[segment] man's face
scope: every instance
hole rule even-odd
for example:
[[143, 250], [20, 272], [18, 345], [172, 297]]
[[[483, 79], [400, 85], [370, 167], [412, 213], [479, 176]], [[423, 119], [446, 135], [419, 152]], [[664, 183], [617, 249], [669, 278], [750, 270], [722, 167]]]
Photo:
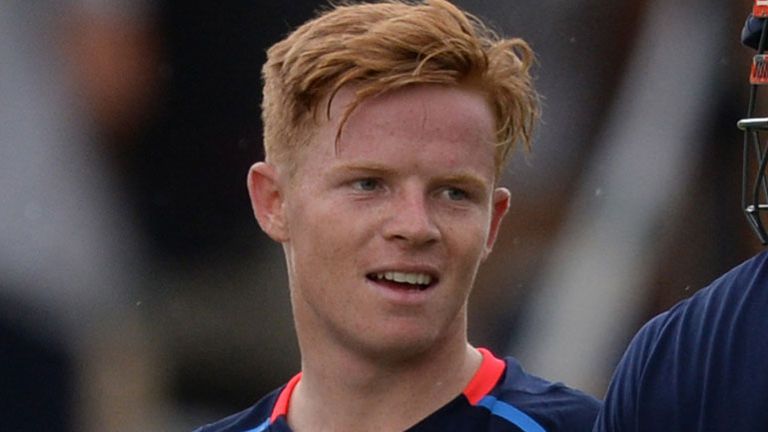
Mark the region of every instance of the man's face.
[[480, 93], [464, 89], [435, 86], [417, 86], [395, 91], [364, 102], [350, 116], [337, 147], [334, 143], [340, 115], [353, 96], [349, 89], [342, 89], [332, 104], [332, 120], [319, 126], [310, 145], [301, 151], [294, 176], [278, 175], [281, 200], [280, 215], [283, 227], [278, 239], [283, 242], [287, 258], [294, 312], [302, 350], [309, 344], [338, 347], [382, 359], [418, 353], [456, 338], [466, 341], [466, 303], [479, 266], [491, 248], [500, 221], [509, 203], [509, 192], [494, 185], [494, 121], [489, 105]]

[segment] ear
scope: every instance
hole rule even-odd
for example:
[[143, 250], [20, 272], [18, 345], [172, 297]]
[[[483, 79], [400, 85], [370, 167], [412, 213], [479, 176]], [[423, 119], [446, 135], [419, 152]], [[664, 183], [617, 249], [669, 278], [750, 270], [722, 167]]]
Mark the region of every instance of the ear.
[[492, 200], [491, 218], [489, 232], [483, 256], [484, 261], [490, 253], [495, 243], [500, 225], [510, 206], [510, 193], [508, 189], [501, 187], [494, 189]]
[[250, 168], [247, 178], [247, 185], [254, 214], [262, 230], [274, 240], [281, 243], [288, 240], [288, 232], [284, 212], [284, 196], [279, 184], [277, 169], [271, 164], [264, 162], [258, 162]]

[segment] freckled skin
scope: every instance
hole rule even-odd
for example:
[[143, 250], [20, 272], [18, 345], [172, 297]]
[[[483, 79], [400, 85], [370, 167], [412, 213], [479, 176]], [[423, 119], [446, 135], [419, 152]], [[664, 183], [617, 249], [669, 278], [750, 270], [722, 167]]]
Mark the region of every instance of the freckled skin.
[[[341, 90], [332, 104], [332, 120], [320, 125], [310, 145], [301, 151], [295, 175], [290, 179], [276, 168], [280, 197], [279, 229], [265, 231], [283, 243], [286, 254], [295, 321], [302, 352], [341, 350], [372, 359], [403, 359], [445, 344], [466, 344], [466, 305], [479, 265], [489, 252], [510, 199], [507, 190], [495, 187], [493, 138], [495, 129], [491, 110], [483, 96], [471, 90], [423, 85], [395, 91], [363, 102], [349, 118], [337, 147], [334, 143], [340, 114], [353, 95], [349, 89]], [[404, 267], [428, 269], [438, 280], [422, 297], [410, 302], [395, 300], [367, 277], [371, 272], [383, 269], [397, 270]]]

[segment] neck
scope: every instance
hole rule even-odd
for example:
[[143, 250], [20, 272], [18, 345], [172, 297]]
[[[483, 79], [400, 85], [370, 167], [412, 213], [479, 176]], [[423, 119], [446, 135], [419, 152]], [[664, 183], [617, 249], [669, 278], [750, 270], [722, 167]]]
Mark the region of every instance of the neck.
[[336, 352], [333, 358], [304, 357], [302, 363], [302, 378], [295, 390], [289, 408], [288, 421], [296, 432], [311, 431], [357, 431], [361, 430], [400, 431], [406, 429], [458, 396], [464, 389], [480, 365], [482, 355], [464, 341], [459, 344], [445, 345], [399, 362], [377, 362], [350, 353]]

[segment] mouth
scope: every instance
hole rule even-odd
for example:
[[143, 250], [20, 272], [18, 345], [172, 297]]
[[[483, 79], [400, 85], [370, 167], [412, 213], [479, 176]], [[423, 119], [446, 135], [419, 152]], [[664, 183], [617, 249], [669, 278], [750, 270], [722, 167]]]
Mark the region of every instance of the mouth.
[[381, 272], [370, 273], [365, 276], [370, 280], [386, 286], [391, 289], [424, 291], [435, 285], [438, 278], [427, 273], [414, 272], [385, 271]]

